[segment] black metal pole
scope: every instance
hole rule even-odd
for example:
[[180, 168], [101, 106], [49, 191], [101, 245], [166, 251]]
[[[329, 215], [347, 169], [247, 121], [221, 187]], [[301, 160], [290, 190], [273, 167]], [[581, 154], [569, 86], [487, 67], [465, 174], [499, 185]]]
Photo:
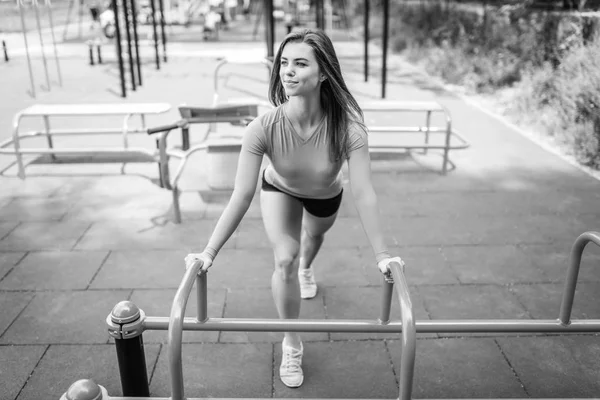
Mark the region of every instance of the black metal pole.
[[143, 340], [143, 322], [145, 318], [145, 314], [133, 303], [129, 301], [122, 301], [115, 306], [107, 319], [109, 334], [115, 341], [117, 357], [123, 395], [125, 397], [149, 397], [149, 387]]
[[315, 0], [316, 16], [316, 25], [318, 29], [324, 30], [325, 25], [324, 16], [324, 5], [323, 0]]
[[167, 53], [166, 42], [165, 25], [164, 8], [164, 4], [163, 0], [159, 0], [160, 19], [161, 27], [161, 37], [163, 48], [163, 61], [167, 63]]
[[136, 65], [137, 69], [138, 85], [142, 87], [142, 72], [140, 59], [139, 46], [138, 32], [137, 19], [137, 13], [135, 4], [136, 0], [131, 0], [131, 10], [133, 30]]
[[160, 71], [160, 62], [159, 49], [157, 32], [156, 17], [156, 9], [155, 0], [150, 0], [151, 9], [152, 15], [152, 21], [153, 35], [154, 41], [155, 55], [156, 69]]
[[274, 27], [273, 8], [273, 0], [264, 0], [264, 10], [266, 23], [266, 27], [265, 31], [266, 33], [267, 55], [269, 59], [273, 60], [274, 56], [274, 50], [275, 32]]
[[370, 9], [369, 0], [364, 0], [364, 81], [368, 83], [369, 69], [369, 53], [368, 49], [369, 37], [369, 13]]
[[6, 42], [3, 39], [2, 41], [2, 45], [4, 57], [4, 58], [7, 63], [9, 60], [9, 58], [7, 50]]
[[136, 337], [128, 339], [115, 339], [116, 349], [122, 388], [123, 396], [128, 397], [149, 397], [149, 389], [142, 334]]
[[382, 98], [386, 98], [387, 69], [387, 62], [388, 40], [388, 35], [389, 13], [389, 0], [383, 0], [383, 54], [382, 77]]
[[120, 26], [118, 15], [118, 0], [112, 0], [112, 6], [114, 14], [115, 32], [116, 48], [118, 61], [119, 65], [119, 69], [121, 88], [122, 97], [126, 99], [126, 89], [124, 67], [124, 61], [122, 55], [121, 37]]
[[134, 56], [132, 47], [132, 43], [130, 23], [129, 19], [130, 15], [130, 10], [127, 3], [127, 0], [122, 1], [123, 6], [124, 20], [125, 24], [127, 44], [127, 48], [129, 60], [129, 69], [131, 80], [131, 87], [133, 91], [136, 91], [136, 80], [134, 64]]

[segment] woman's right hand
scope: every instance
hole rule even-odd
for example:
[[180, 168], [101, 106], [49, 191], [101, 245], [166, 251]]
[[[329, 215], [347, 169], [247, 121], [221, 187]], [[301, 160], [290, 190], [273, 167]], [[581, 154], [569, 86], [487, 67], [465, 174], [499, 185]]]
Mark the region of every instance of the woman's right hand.
[[211, 267], [213, 259], [205, 252], [200, 253], [189, 253], [185, 258], [185, 264], [186, 270], [193, 266], [196, 262], [200, 261], [202, 262], [202, 266], [199, 272], [208, 270]]

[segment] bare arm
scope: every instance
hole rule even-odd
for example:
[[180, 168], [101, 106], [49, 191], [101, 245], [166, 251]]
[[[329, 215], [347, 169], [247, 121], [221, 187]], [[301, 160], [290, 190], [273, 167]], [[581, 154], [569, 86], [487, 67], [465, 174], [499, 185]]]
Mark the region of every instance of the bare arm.
[[254, 196], [263, 156], [255, 154], [249, 151], [250, 143], [249, 145], [251, 132], [247, 131], [244, 136], [241, 152], [239, 156], [237, 169], [233, 192], [227, 205], [220, 217], [206, 247], [205, 252], [214, 258], [239, 225], [250, 205]]
[[366, 135], [361, 135], [364, 143], [362, 147], [352, 151], [348, 160], [349, 172], [349, 179], [352, 193], [363, 228], [374, 252], [377, 262], [390, 257], [384, 238], [381, 227], [377, 197], [372, 184], [371, 178], [370, 159], [368, 147], [368, 140]]

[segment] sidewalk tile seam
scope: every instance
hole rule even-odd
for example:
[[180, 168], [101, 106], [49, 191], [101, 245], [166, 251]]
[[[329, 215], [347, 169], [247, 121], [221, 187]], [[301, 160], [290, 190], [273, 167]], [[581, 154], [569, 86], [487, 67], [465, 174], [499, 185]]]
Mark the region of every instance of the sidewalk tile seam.
[[532, 397], [531, 396], [526, 386], [522, 380], [518, 373], [510, 361], [499, 343], [496, 338], [494, 338], [494, 342], [496, 345], [498, 349], [504, 360], [509, 367], [514, 376], [517, 380], [519, 384], [523, 389], [525, 393], [528, 397]]
[[29, 382], [36, 372], [36, 370], [39, 365], [47, 353], [51, 346], [52, 345], [46, 345], [46, 347], [43, 352], [41, 356], [38, 360], [33, 368], [22, 386], [18, 392], [15, 398], [17, 400]]
[[112, 253], [111, 249], [110, 251], [109, 249], [106, 253], [105, 257], [104, 257], [99, 266], [90, 280], [87, 285], [85, 289], [86, 290], [90, 289], [90, 287], [94, 281], [94, 280], [98, 274], [105, 264], [108, 259]]
[[8, 332], [13, 325], [20, 317], [25, 311], [36, 297], [36, 294], [32, 294], [31, 298], [19, 313], [12, 320], [2, 332], [0, 332], [0, 340], [1, 340], [5, 333]]
[[92, 223], [88, 223], [88, 225], [86, 229], [84, 229], [80, 236], [76, 239], [72, 246], [70, 250], [73, 251], [77, 246], [83, 238], [90, 230], [94, 224], [94, 222], [90, 222]]

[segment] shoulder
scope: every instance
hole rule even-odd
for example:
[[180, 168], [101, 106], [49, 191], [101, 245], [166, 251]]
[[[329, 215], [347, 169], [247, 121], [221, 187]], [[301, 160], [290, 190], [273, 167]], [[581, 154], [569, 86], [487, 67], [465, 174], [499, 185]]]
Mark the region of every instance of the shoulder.
[[349, 124], [348, 134], [347, 141], [347, 150], [348, 154], [355, 150], [368, 145], [368, 138], [366, 126], [362, 123], [357, 121], [351, 121]]

